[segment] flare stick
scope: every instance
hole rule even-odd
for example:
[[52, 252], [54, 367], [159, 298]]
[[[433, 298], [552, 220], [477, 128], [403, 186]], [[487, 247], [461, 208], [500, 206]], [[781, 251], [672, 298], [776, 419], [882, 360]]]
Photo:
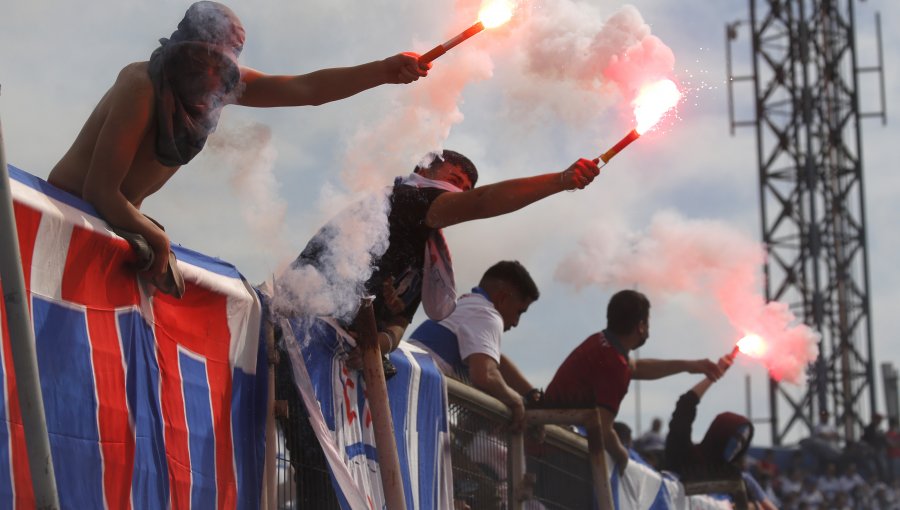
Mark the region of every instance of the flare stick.
[[461, 33], [446, 42], [435, 47], [423, 55], [419, 59], [419, 63], [429, 63], [441, 56], [454, 47], [467, 39], [484, 30], [485, 26], [480, 20]]
[[640, 135], [635, 128], [624, 137], [610, 149], [600, 156], [600, 158], [604, 163], [608, 163], [614, 156], [627, 146], [640, 137]]

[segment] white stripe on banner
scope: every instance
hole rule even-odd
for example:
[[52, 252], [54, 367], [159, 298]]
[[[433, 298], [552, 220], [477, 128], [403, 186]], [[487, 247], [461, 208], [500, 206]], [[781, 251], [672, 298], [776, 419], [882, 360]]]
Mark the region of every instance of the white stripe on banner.
[[30, 293], [56, 301], [61, 301], [61, 290], [63, 275], [65, 269], [69, 246], [74, 226], [68, 220], [52, 215], [42, 214], [41, 220], [36, 237], [32, 261]]
[[419, 489], [419, 470], [415, 468], [419, 465], [419, 456], [418, 413], [418, 398], [421, 375], [421, 368], [414, 358], [411, 352], [404, 349], [398, 349], [407, 359], [412, 369], [410, 384], [408, 389], [407, 410], [407, 424], [405, 437], [407, 442], [409, 473], [411, 485], [414, 489], [412, 493], [414, 504], [413, 508], [421, 509]]
[[[311, 426], [319, 438], [330, 437], [331, 432], [326, 425], [319, 406], [299, 345], [302, 340], [298, 340], [288, 321], [281, 322], [284, 339], [284, 344], [290, 356], [294, 379], [309, 415]], [[369, 510], [365, 495], [360, 492], [355, 481], [347, 469], [332, 469], [332, 474], [341, 488], [344, 496], [352, 510]], [[329, 441], [320, 441], [325, 456], [331, 467], [344, 466], [343, 453], [337, 451], [333, 443]]]

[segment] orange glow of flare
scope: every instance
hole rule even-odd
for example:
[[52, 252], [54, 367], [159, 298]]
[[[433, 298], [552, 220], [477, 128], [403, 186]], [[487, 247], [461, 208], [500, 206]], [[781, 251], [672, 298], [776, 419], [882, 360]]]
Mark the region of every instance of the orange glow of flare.
[[645, 86], [641, 89], [633, 103], [635, 116], [637, 123], [636, 130], [639, 134], [643, 134], [655, 126], [666, 113], [677, 105], [682, 96], [676, 84], [672, 80], [665, 79]]
[[485, 28], [494, 28], [504, 24], [510, 20], [513, 14], [514, 8], [514, 3], [509, 0], [490, 0], [482, 4], [478, 18]]
[[768, 347], [764, 339], [758, 335], [754, 334], [748, 334], [737, 342], [737, 348], [744, 354], [754, 358], [759, 358], [765, 355], [768, 349]]

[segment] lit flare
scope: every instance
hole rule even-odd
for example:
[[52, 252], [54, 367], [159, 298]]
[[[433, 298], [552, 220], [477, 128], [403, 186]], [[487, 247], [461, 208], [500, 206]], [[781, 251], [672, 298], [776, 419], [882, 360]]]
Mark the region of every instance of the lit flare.
[[643, 134], [654, 127], [668, 111], [675, 107], [680, 100], [682, 95], [677, 86], [672, 80], [664, 79], [642, 87], [637, 96], [633, 101], [634, 113], [637, 125], [635, 129], [639, 134]]
[[514, 3], [509, 0], [495, 0], [484, 2], [481, 7], [478, 18], [485, 28], [495, 28], [508, 22], [512, 17], [514, 9]]
[[505, 23], [510, 20], [513, 14], [515, 5], [512, 0], [489, 0], [483, 3], [479, 13], [479, 20], [461, 33], [446, 42], [435, 47], [424, 54], [419, 59], [419, 64], [426, 64], [441, 56], [454, 47], [464, 41], [487, 28], [495, 28]]
[[605, 164], [626, 147], [656, 125], [666, 113], [676, 106], [682, 96], [675, 83], [667, 78], [642, 87], [637, 96], [632, 103], [637, 127], [631, 131], [609, 150], [598, 157]]
[[765, 341], [761, 336], [754, 334], [748, 334], [739, 340], [736, 347], [741, 353], [754, 358], [760, 358], [764, 356], [768, 350], [768, 346]]

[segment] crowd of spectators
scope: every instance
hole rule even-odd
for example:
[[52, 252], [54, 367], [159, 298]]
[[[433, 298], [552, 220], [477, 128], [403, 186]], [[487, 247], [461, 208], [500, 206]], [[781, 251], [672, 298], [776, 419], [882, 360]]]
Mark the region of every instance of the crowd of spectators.
[[[876, 415], [858, 442], [843, 445], [836, 428], [830, 423], [828, 413], [823, 413], [812, 435], [793, 448], [752, 449], [745, 459], [744, 468], [748, 491], [759, 493], [755, 499], [765, 499], [776, 508], [785, 510], [900, 510], [900, 426], [892, 420], [887, 431], [880, 431], [882, 416]], [[660, 446], [660, 437], [664, 437], [661, 420], [655, 418], [651, 429], [633, 441], [633, 450], [649, 465], [658, 469], [663, 465], [664, 450]]]

